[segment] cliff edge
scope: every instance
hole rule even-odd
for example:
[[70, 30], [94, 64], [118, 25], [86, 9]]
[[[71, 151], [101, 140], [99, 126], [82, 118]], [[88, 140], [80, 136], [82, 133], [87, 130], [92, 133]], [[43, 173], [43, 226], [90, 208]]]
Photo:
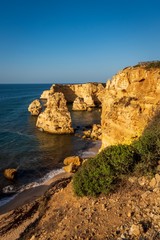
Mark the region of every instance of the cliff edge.
[[158, 65], [147, 63], [149, 64], [140, 64], [136, 66], [126, 68], [116, 74], [112, 79], [107, 82], [103, 97], [102, 106], [102, 114], [101, 118], [102, 130], [102, 149], [110, 145], [123, 144], [129, 144], [140, 136], [150, 120], [159, 106], [160, 96], [160, 64]]

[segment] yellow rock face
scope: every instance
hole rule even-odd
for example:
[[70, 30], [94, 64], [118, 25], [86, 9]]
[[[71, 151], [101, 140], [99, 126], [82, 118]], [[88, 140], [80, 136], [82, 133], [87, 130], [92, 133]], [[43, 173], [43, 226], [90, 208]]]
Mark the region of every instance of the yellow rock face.
[[147, 69], [142, 66], [140, 67], [129, 67], [121, 71], [114, 76], [111, 81], [106, 84], [106, 88], [104, 93], [102, 105], [102, 115], [101, 119], [102, 129], [102, 149], [110, 145], [122, 144], [124, 143], [129, 144], [141, 135], [144, 129], [153, 116], [155, 112], [159, 105], [160, 97], [160, 68], [153, 68]]

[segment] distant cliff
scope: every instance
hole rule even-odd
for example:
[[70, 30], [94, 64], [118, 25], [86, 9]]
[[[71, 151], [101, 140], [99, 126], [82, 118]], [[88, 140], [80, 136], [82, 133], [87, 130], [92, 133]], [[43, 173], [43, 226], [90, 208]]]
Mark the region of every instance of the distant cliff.
[[67, 107], [67, 103], [73, 103], [73, 110], [83, 110], [91, 111], [95, 107], [101, 105], [102, 99], [104, 92], [105, 88], [105, 84], [99, 83], [87, 83], [83, 84], [71, 84], [67, 85], [63, 84], [54, 84], [49, 90], [45, 90], [42, 94], [40, 98], [42, 99], [46, 99], [47, 101], [43, 107], [39, 100], [35, 100], [29, 105], [28, 110], [32, 115], [36, 115], [38, 116], [37, 120], [36, 125], [40, 130], [56, 134], [73, 133], [74, 131], [72, 127], [72, 122], [70, 113]]
[[101, 103], [102, 97], [102, 91], [104, 90], [105, 86], [105, 84], [103, 83], [86, 83], [82, 84], [53, 84], [50, 89], [50, 90], [42, 92], [41, 99], [48, 99], [48, 95], [53, 93], [54, 92], [61, 92], [64, 94], [66, 101], [72, 103], [78, 97], [83, 98], [86, 103], [92, 99], [94, 103], [99, 105]]
[[159, 105], [160, 101], [160, 66], [159, 62], [149, 62], [139, 64], [133, 67], [128, 67], [117, 73], [112, 79], [107, 82], [103, 97], [102, 110], [101, 122], [102, 128], [102, 149], [107, 146], [122, 143], [130, 143], [141, 135], [144, 129], [154, 114]]

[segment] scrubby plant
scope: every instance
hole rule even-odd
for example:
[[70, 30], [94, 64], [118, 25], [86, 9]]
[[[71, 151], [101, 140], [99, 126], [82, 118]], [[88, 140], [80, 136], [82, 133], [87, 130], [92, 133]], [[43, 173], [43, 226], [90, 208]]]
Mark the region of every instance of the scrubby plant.
[[96, 196], [102, 193], [107, 193], [111, 190], [114, 189], [118, 182], [125, 176], [129, 174], [135, 173], [139, 175], [143, 175], [145, 174], [149, 175], [154, 174], [160, 158], [160, 112], [158, 112], [144, 131], [142, 135], [138, 140], [133, 142], [132, 145], [121, 145], [111, 146], [106, 148], [97, 155], [97, 156], [86, 161], [73, 177], [73, 186], [75, 193], [79, 196], [89, 195], [90, 196]]
[[158, 161], [160, 158], [160, 113], [157, 113], [148, 126], [144, 131], [142, 135], [137, 141], [133, 142], [132, 146], [133, 146], [141, 157], [140, 160], [136, 166], [135, 164], [135, 169], [137, 173], [142, 174], [154, 174], [157, 166], [158, 165]]
[[134, 68], [137, 67], [141, 67], [141, 66], [148, 70], [152, 68], [160, 68], [160, 61], [158, 60], [154, 61], [149, 61], [143, 62], [139, 62], [137, 65], [133, 66]]
[[128, 173], [132, 169], [134, 165], [137, 160], [137, 155], [134, 150], [132, 146], [126, 145], [119, 145], [115, 146], [110, 146], [105, 149], [95, 157], [90, 159], [86, 162], [82, 166], [73, 177], [73, 185], [75, 193], [80, 196], [88, 195], [93, 196], [99, 195], [101, 193], [107, 193], [116, 186], [116, 184], [121, 178], [124, 174]]

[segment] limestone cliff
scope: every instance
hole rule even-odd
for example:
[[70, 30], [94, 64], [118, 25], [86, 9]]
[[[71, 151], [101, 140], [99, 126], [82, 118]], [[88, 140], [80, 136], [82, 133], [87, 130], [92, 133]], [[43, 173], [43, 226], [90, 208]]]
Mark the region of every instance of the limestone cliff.
[[64, 95], [67, 102], [74, 102], [74, 100], [78, 97], [84, 99], [84, 101], [87, 105], [92, 106], [101, 104], [102, 98], [102, 94], [105, 88], [105, 84], [99, 83], [86, 83], [84, 84], [53, 84], [49, 91], [44, 91], [41, 96], [42, 99], [48, 99], [49, 95], [56, 92], [62, 92]]
[[101, 119], [102, 129], [102, 149], [107, 146], [122, 143], [130, 143], [141, 135], [144, 129], [147, 125], [159, 105], [160, 97], [160, 68], [148, 67], [144, 65], [139, 65], [132, 67], [128, 67], [119, 72], [114, 76], [113, 76], [112, 80], [107, 82], [106, 87], [104, 94], [102, 106], [102, 115]]
[[54, 94], [50, 94], [48, 99], [46, 109], [38, 116], [36, 126], [42, 130], [50, 133], [61, 134], [67, 133], [71, 133], [73, 132], [73, 128], [71, 126], [71, 117], [67, 107], [65, 98], [64, 97], [63, 93], [52, 93]]

